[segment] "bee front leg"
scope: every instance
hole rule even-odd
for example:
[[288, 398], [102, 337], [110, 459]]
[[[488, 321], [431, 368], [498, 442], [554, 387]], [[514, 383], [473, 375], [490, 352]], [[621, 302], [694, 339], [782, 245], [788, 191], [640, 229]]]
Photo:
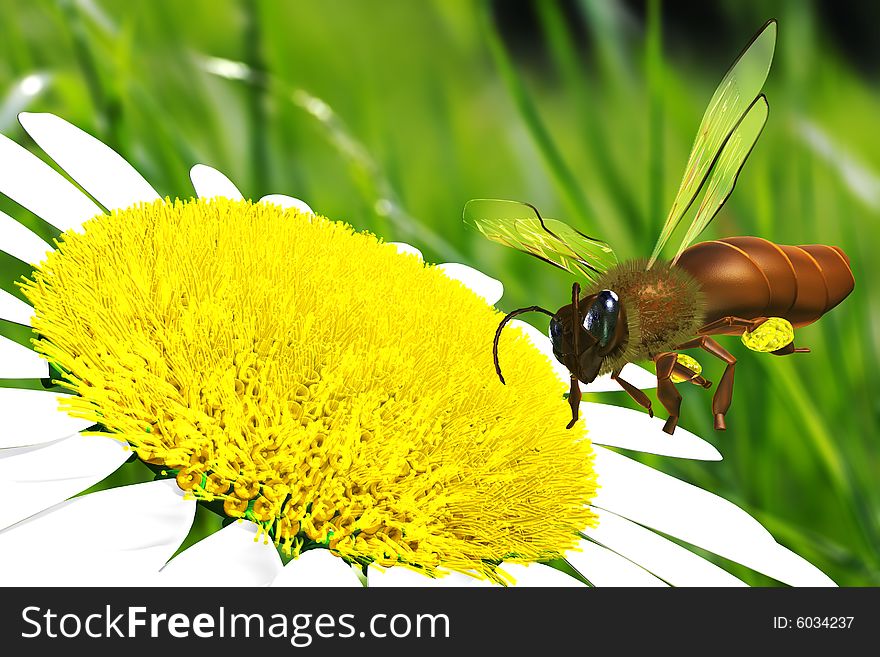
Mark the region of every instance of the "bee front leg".
[[670, 435], [674, 433], [680, 414], [681, 396], [671, 378], [677, 359], [676, 353], [666, 352], [657, 355], [654, 359], [657, 377], [657, 394], [658, 398], [668, 412], [669, 416], [662, 430]]
[[572, 413], [572, 418], [566, 427], [567, 429], [571, 429], [578, 420], [579, 409], [579, 405], [582, 399], [582, 395], [578, 379], [575, 375], [571, 375], [571, 385], [568, 400]]
[[650, 400], [645, 393], [628, 382], [619, 377], [621, 370], [619, 369], [611, 373], [611, 378], [617, 382], [630, 396], [633, 400], [647, 410], [650, 417], [653, 417], [652, 404]]

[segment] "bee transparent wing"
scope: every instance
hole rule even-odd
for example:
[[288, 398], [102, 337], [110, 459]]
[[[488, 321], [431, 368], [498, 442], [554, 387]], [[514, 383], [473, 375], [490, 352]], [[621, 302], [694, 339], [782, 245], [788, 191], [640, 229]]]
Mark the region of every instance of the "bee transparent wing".
[[762, 131], [769, 113], [769, 106], [764, 96], [760, 95], [730, 137], [721, 152], [707, 182], [705, 195], [695, 215], [695, 219], [689, 228], [673, 260], [677, 261], [681, 254], [712, 221], [733, 191], [739, 174]]
[[599, 276], [617, 264], [616, 256], [608, 244], [588, 236], [560, 221], [542, 218], [535, 207], [529, 204], [515, 201], [492, 199], [473, 199], [466, 204], [463, 214], [464, 221], [478, 229], [488, 239], [529, 254], [573, 274], [581, 276], [594, 283]]
[[775, 21], [771, 20], [757, 34], [729, 70], [714, 93], [701, 122], [681, 183], [650, 259], [648, 268], [654, 263], [665, 245], [702, 188], [727, 141], [751, 107], [759, 94], [768, 74], [774, 52], [777, 30]]

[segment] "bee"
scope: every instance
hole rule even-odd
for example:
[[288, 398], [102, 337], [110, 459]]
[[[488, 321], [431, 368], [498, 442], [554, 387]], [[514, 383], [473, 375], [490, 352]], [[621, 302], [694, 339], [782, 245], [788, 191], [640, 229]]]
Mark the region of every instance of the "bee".
[[[539, 306], [522, 307], [507, 314], [498, 326], [492, 346], [496, 372], [504, 384], [497, 350], [502, 330], [514, 316], [536, 311], [550, 316], [549, 333], [555, 358], [569, 370], [571, 384], [568, 400], [572, 415], [568, 429], [577, 421], [581, 392], [579, 382], [587, 384], [606, 373], [653, 417], [650, 398], [620, 376], [625, 363], [651, 359], [656, 367], [658, 399], [669, 414], [663, 430], [672, 435], [679, 421], [681, 396], [674, 384], [685, 380], [708, 389], [713, 384], [701, 376], [700, 363], [680, 351], [702, 349], [726, 364], [712, 400], [715, 430], [726, 430], [725, 418], [732, 401], [736, 358], [711, 336], [739, 335], [748, 348], [781, 356], [810, 351], [794, 345], [794, 329], [813, 323], [845, 299], [855, 286], [848, 258], [840, 248], [823, 245], [787, 246], [745, 235], [691, 244], [715, 217], [733, 191], [738, 175], [765, 126], [770, 107], [761, 91], [769, 71], [775, 47], [777, 24], [771, 20], [752, 39], [722, 79], [703, 117], [678, 190], [650, 259], [619, 263], [609, 245], [562, 222], [542, 217], [534, 206], [522, 202], [474, 198], [464, 208], [464, 220], [489, 239], [524, 252], [584, 279], [572, 285], [571, 302], [553, 313]], [[675, 256], [669, 262], [659, 258], [661, 252], [702, 191], [703, 196]]]

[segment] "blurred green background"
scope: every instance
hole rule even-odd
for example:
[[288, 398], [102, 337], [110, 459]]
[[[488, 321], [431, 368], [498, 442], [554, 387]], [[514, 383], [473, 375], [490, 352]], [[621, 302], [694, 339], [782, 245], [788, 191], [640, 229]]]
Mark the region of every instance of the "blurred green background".
[[[33, 148], [14, 118], [22, 110], [53, 112], [91, 132], [123, 154], [165, 195], [191, 195], [187, 169], [199, 161], [225, 171], [248, 197], [285, 192], [302, 198], [323, 214], [420, 247], [429, 261], [464, 261], [505, 282], [504, 310], [535, 303], [554, 309], [566, 303], [571, 276], [487, 241], [462, 226], [461, 207], [472, 196], [527, 199], [545, 212], [609, 240], [622, 258], [648, 256], [676, 189], [705, 104], [731, 62], [767, 18], [779, 19], [778, 51], [765, 89], [771, 105], [770, 119], [731, 199], [705, 236], [753, 234], [786, 244], [824, 243], [842, 246], [852, 260], [857, 289], [838, 309], [798, 334], [797, 343], [814, 349], [810, 355], [779, 358], [748, 352], [735, 337], [721, 340], [741, 360], [726, 434], [711, 427], [710, 392], [683, 387], [683, 426], [715, 443], [726, 458], [718, 464], [638, 457], [738, 503], [765, 524], [782, 543], [811, 560], [842, 585], [880, 585], [880, 450], [878, 446], [878, 364], [880, 297], [874, 293], [880, 233], [880, 170], [878, 8], [870, 3], [822, 3], [802, 1], [678, 3], [573, 0], [566, 2], [381, 1], [267, 2], [242, 1], [0, 0], [0, 131]], [[774, 583], [732, 564], [724, 564], [752, 584]], [[721, 365], [701, 356], [707, 377], [717, 382]], [[629, 405], [625, 394], [608, 393], [601, 400]], [[5, 200], [0, 207], [20, 217], [23, 213]]]

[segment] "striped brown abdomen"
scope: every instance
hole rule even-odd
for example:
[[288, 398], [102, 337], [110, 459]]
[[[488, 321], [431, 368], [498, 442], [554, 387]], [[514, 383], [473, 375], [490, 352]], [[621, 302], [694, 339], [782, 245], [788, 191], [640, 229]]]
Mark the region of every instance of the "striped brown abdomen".
[[[837, 247], [822, 245], [789, 246], [776, 244], [761, 238], [745, 236], [727, 238], [695, 244], [684, 251], [676, 264], [696, 279], [705, 295], [706, 306], [705, 323], [729, 316], [751, 319], [761, 317], [783, 317], [797, 328], [814, 322], [848, 296], [855, 286], [847, 256]], [[730, 333], [738, 333], [742, 330], [732, 329]]]

